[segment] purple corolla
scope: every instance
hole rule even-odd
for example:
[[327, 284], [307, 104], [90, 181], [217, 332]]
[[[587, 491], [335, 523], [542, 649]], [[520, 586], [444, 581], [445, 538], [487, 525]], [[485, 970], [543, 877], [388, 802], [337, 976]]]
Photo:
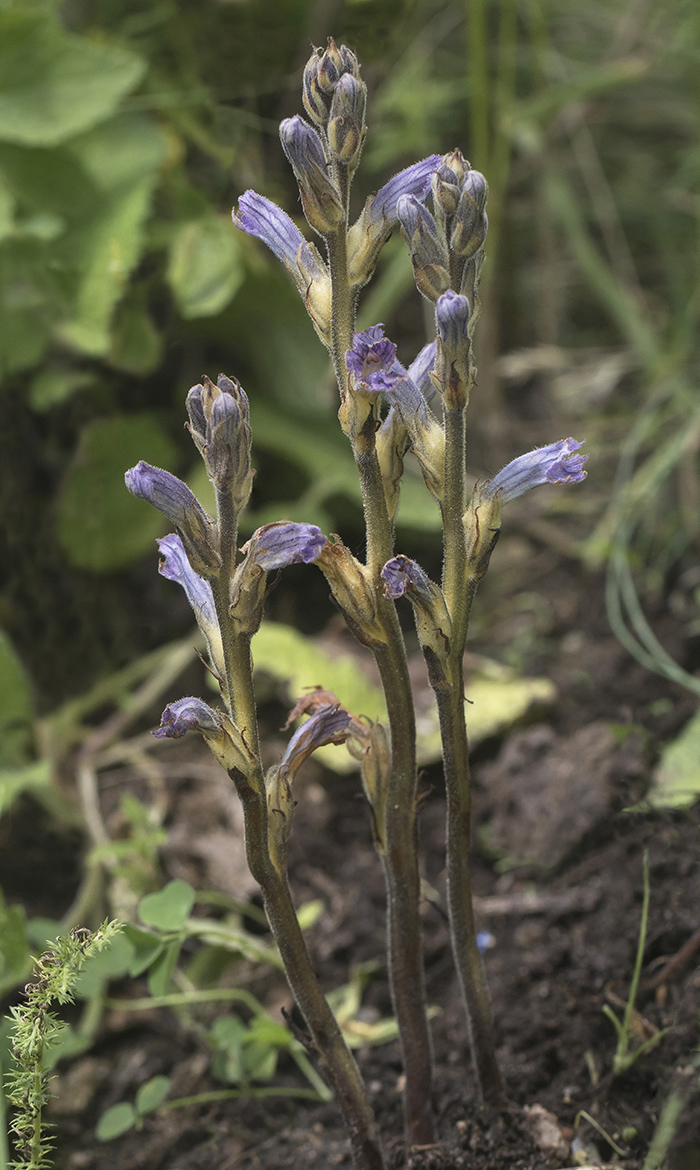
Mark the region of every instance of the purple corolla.
[[568, 438], [541, 448], [536, 449], [511, 461], [488, 483], [484, 486], [483, 493], [486, 499], [496, 497], [504, 503], [516, 498], [532, 488], [549, 483], [556, 484], [581, 482], [587, 474], [583, 467], [589, 456], [576, 453], [583, 443]]

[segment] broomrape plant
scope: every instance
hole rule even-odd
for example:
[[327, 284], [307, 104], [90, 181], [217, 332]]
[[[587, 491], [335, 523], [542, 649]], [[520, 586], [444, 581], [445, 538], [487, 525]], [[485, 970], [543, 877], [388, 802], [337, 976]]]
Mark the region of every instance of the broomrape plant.
[[[334, 366], [340, 400], [339, 421], [353, 449], [362, 489], [366, 527], [366, 559], [362, 564], [338, 538], [328, 538], [312, 525], [281, 520], [261, 527], [239, 551], [236, 528], [252, 489], [251, 434], [246, 394], [238, 382], [221, 374], [215, 386], [207, 377], [187, 394], [188, 427], [216, 491], [217, 517], [209, 517], [186, 485], [167, 472], [141, 462], [126, 474], [127, 488], [166, 514], [177, 531], [160, 542], [160, 572], [183, 587], [207, 642], [211, 665], [220, 684], [223, 710], [190, 696], [166, 707], [157, 736], [177, 737], [198, 730], [230, 776], [244, 806], [248, 865], [259, 885], [292, 991], [347, 1124], [357, 1168], [377, 1170], [385, 1165], [378, 1129], [360, 1075], [315, 976], [290, 895], [286, 856], [293, 811], [292, 784], [299, 766], [318, 746], [346, 741], [359, 762], [387, 891], [389, 975], [405, 1070], [404, 1115], [408, 1147], [433, 1141], [431, 1102], [432, 1053], [426, 1009], [419, 910], [420, 885], [417, 850], [415, 720], [404, 642], [394, 602], [404, 595], [410, 603], [439, 711], [447, 802], [447, 862], [452, 945], [465, 1005], [474, 1062], [483, 1099], [500, 1110], [509, 1108], [496, 1059], [490, 1005], [477, 941], [470, 885], [470, 782], [464, 697], [463, 659], [472, 602], [498, 537], [503, 505], [539, 484], [580, 482], [586, 475], [580, 443], [568, 438], [521, 456], [466, 496], [465, 414], [476, 373], [471, 345], [480, 309], [478, 291], [487, 227], [487, 182], [457, 151], [428, 157], [391, 178], [351, 223], [349, 195], [366, 134], [366, 89], [355, 54], [330, 39], [325, 51], [315, 50], [303, 73], [303, 103], [310, 122], [296, 115], [280, 124], [281, 144], [297, 178], [304, 215], [323, 247], [310, 243], [283, 210], [253, 190], [243, 193], [233, 214], [235, 227], [263, 241], [288, 270]], [[353, 634], [375, 656], [386, 698], [389, 728], [363, 721], [344, 709], [330, 693], [318, 688], [299, 702], [292, 715], [308, 715], [277, 766], [263, 772], [252, 680], [251, 640], [262, 621], [269, 573], [300, 561], [320, 569]], [[371, 280], [380, 251], [397, 226], [410, 250], [418, 291], [434, 305], [436, 337], [406, 370], [381, 324], [355, 334], [357, 293]], [[410, 450], [417, 457], [427, 489], [442, 512], [445, 554], [441, 584], [431, 581], [419, 565], [394, 549], [394, 529], [405, 457]]]

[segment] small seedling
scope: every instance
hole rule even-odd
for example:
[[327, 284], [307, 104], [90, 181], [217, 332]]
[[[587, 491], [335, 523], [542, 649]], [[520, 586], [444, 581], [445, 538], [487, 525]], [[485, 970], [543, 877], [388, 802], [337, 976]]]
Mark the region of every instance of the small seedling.
[[64, 1005], [73, 1002], [80, 973], [87, 959], [104, 948], [122, 930], [118, 923], [106, 923], [95, 933], [77, 928], [55, 941], [54, 949], [47, 951], [36, 960], [35, 968], [36, 980], [25, 987], [25, 1002], [9, 1009], [14, 1025], [11, 1036], [12, 1048], [16, 1064], [6, 1078], [6, 1097], [15, 1112], [9, 1129], [16, 1139], [18, 1157], [12, 1164], [14, 1170], [40, 1170], [50, 1165], [51, 1144], [43, 1118], [43, 1109], [49, 1098], [49, 1073], [52, 1052], [60, 1043], [68, 1027], [50, 1010], [53, 1004]]
[[608, 1004], [604, 1005], [602, 1011], [613, 1024], [617, 1033], [618, 1041], [613, 1060], [613, 1073], [616, 1077], [627, 1071], [639, 1057], [657, 1045], [669, 1029], [664, 1029], [656, 1033], [635, 1048], [630, 1047], [632, 1021], [642, 968], [646, 940], [650, 894], [648, 855], [645, 850], [643, 864], [643, 900], [636, 960], [627, 1003], [622, 1021], [621, 1022]]

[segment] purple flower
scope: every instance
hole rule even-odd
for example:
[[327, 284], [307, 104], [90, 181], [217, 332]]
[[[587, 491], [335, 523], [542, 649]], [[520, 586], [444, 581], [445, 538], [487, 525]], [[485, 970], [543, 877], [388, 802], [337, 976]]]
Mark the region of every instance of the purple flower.
[[317, 748], [330, 744], [343, 743], [356, 723], [353, 717], [340, 703], [321, 707], [305, 722], [301, 725], [290, 739], [280, 765], [286, 766], [293, 777], [301, 765]]
[[287, 214], [270, 200], [249, 189], [239, 198], [238, 211], [232, 211], [233, 222], [239, 229], [262, 240], [293, 275], [315, 269], [318, 277], [324, 276], [325, 272], [315, 252]]
[[385, 592], [388, 597], [396, 599], [413, 590], [420, 596], [430, 597], [429, 578], [417, 563], [401, 554], [399, 554], [385, 564], [380, 574], [385, 583]]
[[354, 377], [357, 388], [374, 392], [391, 389], [395, 376], [393, 372], [396, 361], [396, 346], [384, 334], [382, 324], [378, 324], [354, 335], [352, 348], [346, 352], [345, 359], [348, 370]]
[[498, 492], [500, 501], [504, 503], [516, 498], [534, 487], [548, 483], [556, 484], [581, 482], [587, 474], [583, 468], [588, 456], [575, 453], [584, 444], [569, 438], [529, 452], [511, 461], [489, 482], [483, 488], [485, 498], [494, 498]]
[[436, 318], [438, 334], [444, 346], [450, 351], [458, 351], [469, 344], [469, 337], [468, 328], [470, 316], [470, 306], [467, 297], [456, 293], [449, 288], [438, 300], [436, 306]]
[[159, 573], [167, 579], [174, 581], [181, 585], [200, 625], [214, 627], [218, 627], [211, 584], [193, 571], [181, 539], [177, 534], [171, 534], [157, 541], [161, 557], [158, 568]]
[[220, 727], [214, 711], [203, 701], [194, 697], [186, 697], [168, 705], [162, 713], [160, 727], [151, 734], [158, 738], [181, 738], [190, 730], [211, 731], [220, 732]]
[[220, 565], [220, 558], [216, 547], [217, 541], [215, 525], [187, 486], [172, 474], [142, 461], [125, 473], [125, 484], [132, 494], [147, 501], [164, 514], [179, 529], [194, 571], [216, 570]]
[[128, 489], [134, 496], [144, 499], [164, 514], [167, 518], [180, 527], [184, 527], [191, 513], [206, 515], [190, 489], [180, 480], [168, 472], [141, 461], [134, 467], [125, 473], [125, 482]]
[[391, 178], [374, 197], [369, 205], [369, 217], [371, 222], [394, 226], [398, 221], [397, 206], [402, 195], [413, 195], [419, 200], [424, 200], [430, 192], [433, 174], [441, 162], [441, 155], [432, 155], [427, 158], [407, 168]]
[[279, 129], [282, 146], [295, 174], [299, 187], [304, 213], [311, 227], [323, 235], [333, 231], [344, 217], [344, 209], [339, 190], [334, 180], [324, 146], [317, 132], [297, 115], [282, 122]]
[[276, 521], [262, 527], [255, 532], [243, 549], [250, 561], [265, 571], [275, 570], [294, 563], [309, 563], [314, 562], [328, 541], [318, 527], [309, 524], [284, 521]]
[[295, 173], [305, 171], [311, 166], [327, 172], [329, 164], [321, 139], [316, 131], [298, 114], [281, 122], [279, 128], [280, 139], [285, 154]]
[[436, 348], [436, 342], [432, 341], [424, 346], [409, 367], [407, 372], [410, 379], [428, 401], [435, 395], [436, 391], [430, 375], [435, 366]]

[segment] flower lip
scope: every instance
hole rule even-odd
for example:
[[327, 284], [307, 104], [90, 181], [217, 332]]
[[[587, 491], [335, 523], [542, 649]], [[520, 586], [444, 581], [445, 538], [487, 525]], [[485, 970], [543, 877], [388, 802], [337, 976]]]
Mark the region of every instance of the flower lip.
[[277, 521], [266, 525], [257, 530], [243, 548], [252, 562], [265, 571], [277, 569], [296, 563], [308, 564], [315, 561], [326, 544], [328, 540], [316, 525], [286, 521]]
[[483, 487], [485, 498], [494, 498], [498, 493], [500, 501], [504, 503], [516, 498], [532, 488], [548, 483], [557, 484], [582, 482], [587, 474], [583, 467], [589, 456], [577, 453], [584, 441], [579, 442], [570, 437], [542, 448], [538, 448], [511, 461], [490, 481]]
[[161, 726], [151, 733], [157, 738], [181, 738], [189, 731], [193, 730], [210, 731], [221, 731], [214, 711], [203, 701], [195, 697], [186, 697], [166, 706], [161, 717]]
[[373, 392], [377, 392], [390, 389], [395, 379], [396, 347], [384, 334], [383, 324], [378, 324], [354, 335], [352, 348], [345, 353], [346, 368], [354, 377], [356, 388]]
[[385, 583], [385, 590], [386, 596], [395, 599], [405, 595], [408, 591], [415, 590], [420, 594], [424, 593], [429, 584], [428, 578], [422, 568], [414, 561], [402, 554], [398, 554], [384, 565], [380, 574]]
[[397, 221], [397, 207], [400, 197], [404, 195], [413, 195], [419, 200], [424, 200], [430, 192], [433, 174], [441, 163], [441, 155], [432, 155], [407, 168], [391, 178], [376, 194], [369, 207], [371, 221], [384, 221], [394, 225]]
[[192, 569], [180, 536], [175, 534], [170, 534], [157, 541], [161, 557], [158, 568], [159, 573], [164, 577], [181, 585], [192, 608], [203, 627], [218, 627], [212, 589], [210, 584]]

